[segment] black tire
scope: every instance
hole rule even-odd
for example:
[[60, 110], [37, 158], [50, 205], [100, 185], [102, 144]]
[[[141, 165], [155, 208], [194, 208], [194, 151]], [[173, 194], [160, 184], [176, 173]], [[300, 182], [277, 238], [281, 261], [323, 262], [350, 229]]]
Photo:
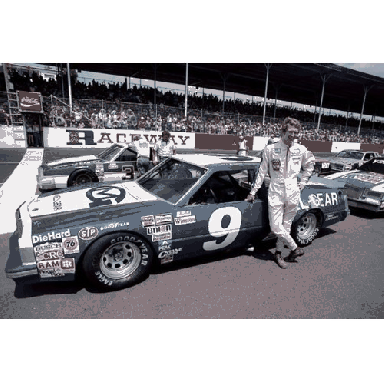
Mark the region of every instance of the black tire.
[[309, 211], [303, 214], [299, 219], [292, 224], [291, 234], [296, 243], [300, 246], [304, 246], [308, 245], [315, 239], [318, 234], [320, 225], [317, 215], [313, 212]]
[[92, 171], [88, 170], [77, 170], [70, 175], [68, 179], [68, 184], [67, 182], [68, 187], [94, 182], [98, 182], [99, 180], [98, 178]]
[[139, 282], [148, 276], [150, 270], [153, 262], [153, 253], [151, 248], [145, 241], [135, 234], [123, 232], [118, 232], [104, 236], [94, 242], [87, 251], [82, 261], [82, 270], [85, 277], [92, 286], [106, 290], [115, 290], [129, 287]]

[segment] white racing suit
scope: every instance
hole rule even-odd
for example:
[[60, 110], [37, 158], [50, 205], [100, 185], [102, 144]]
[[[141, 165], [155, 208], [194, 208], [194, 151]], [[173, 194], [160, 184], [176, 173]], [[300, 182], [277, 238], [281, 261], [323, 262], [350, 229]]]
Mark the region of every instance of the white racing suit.
[[297, 245], [290, 234], [292, 221], [296, 214], [298, 204], [300, 197], [300, 189], [297, 182], [297, 177], [302, 168], [301, 184], [304, 186], [313, 172], [315, 159], [313, 155], [305, 146], [295, 143], [289, 148], [281, 140], [276, 143], [268, 145], [264, 149], [261, 163], [258, 174], [253, 187], [250, 193], [254, 195], [263, 183], [265, 176], [270, 176], [271, 180], [268, 191], [269, 219], [271, 230], [278, 238], [276, 252], [282, 252], [285, 243], [291, 251], [296, 249]]

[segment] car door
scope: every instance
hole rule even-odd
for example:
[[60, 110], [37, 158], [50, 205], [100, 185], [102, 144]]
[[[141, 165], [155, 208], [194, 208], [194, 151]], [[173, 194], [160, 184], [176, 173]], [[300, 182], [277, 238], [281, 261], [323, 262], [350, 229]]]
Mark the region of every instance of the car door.
[[215, 177], [215, 173], [210, 178], [183, 207], [179, 207], [174, 213], [174, 225], [173, 234], [175, 246], [183, 248], [183, 255], [196, 255], [246, 246], [252, 243], [256, 236], [269, 233], [269, 227], [267, 213], [267, 202], [256, 198], [253, 203], [243, 201], [248, 191], [241, 192], [237, 187], [228, 185], [226, 201], [218, 200], [217, 195], [210, 184], [211, 179]]
[[134, 175], [134, 172], [137, 154], [128, 148], [125, 148], [111, 161], [104, 166], [105, 177], [105, 181], [111, 181], [126, 180], [133, 179]]

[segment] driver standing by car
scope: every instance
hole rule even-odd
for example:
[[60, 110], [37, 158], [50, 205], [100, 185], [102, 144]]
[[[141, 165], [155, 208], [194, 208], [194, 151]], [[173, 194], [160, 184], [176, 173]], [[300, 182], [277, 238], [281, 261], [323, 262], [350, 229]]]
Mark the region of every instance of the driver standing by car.
[[152, 161], [155, 165], [165, 159], [170, 157], [175, 154], [176, 154], [176, 148], [174, 144], [169, 140], [170, 138], [170, 133], [167, 131], [163, 131], [162, 134], [161, 140], [157, 142], [154, 146], [154, 151], [156, 156], [156, 160]]
[[[254, 202], [255, 195], [263, 183], [265, 176], [269, 175], [271, 179], [270, 185], [268, 191], [269, 219], [271, 230], [278, 238], [276, 247], [275, 260], [280, 268], [287, 268], [288, 264], [284, 261], [293, 261], [298, 257], [304, 255], [304, 250], [298, 247], [290, 234], [292, 221], [296, 213], [301, 191], [305, 186], [313, 171], [315, 159], [312, 153], [304, 146], [293, 141], [301, 130], [301, 123], [297, 120], [289, 117], [284, 120], [282, 127], [282, 139], [276, 143], [266, 146], [263, 152], [262, 160], [256, 180], [248, 196], [245, 201]], [[285, 243], [291, 251], [288, 257], [284, 260], [282, 257], [282, 251]], [[297, 182], [297, 177], [301, 170], [303, 170], [300, 183]]]

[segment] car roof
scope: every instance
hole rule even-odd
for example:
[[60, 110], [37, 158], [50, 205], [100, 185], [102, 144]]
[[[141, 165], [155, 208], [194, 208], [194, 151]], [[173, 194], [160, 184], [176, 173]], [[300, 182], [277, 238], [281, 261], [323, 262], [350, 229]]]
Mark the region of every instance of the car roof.
[[239, 156], [231, 154], [210, 155], [204, 154], [182, 154], [178, 155], [174, 155], [173, 158], [182, 161], [199, 166], [209, 168], [214, 167], [220, 165], [227, 165], [231, 164], [242, 165], [256, 165], [261, 162], [261, 158], [257, 157], [249, 156]]

